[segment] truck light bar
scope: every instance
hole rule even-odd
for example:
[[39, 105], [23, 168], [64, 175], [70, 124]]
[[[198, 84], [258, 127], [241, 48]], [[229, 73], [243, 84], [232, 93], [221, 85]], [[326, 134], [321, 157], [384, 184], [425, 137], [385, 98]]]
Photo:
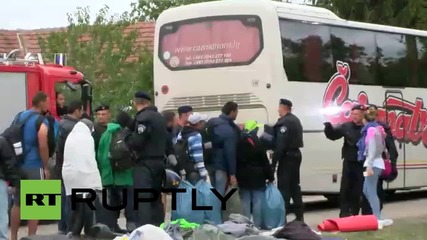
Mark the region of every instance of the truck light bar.
[[66, 66], [66, 54], [62, 53], [55, 53], [54, 58], [54, 63], [62, 66]]

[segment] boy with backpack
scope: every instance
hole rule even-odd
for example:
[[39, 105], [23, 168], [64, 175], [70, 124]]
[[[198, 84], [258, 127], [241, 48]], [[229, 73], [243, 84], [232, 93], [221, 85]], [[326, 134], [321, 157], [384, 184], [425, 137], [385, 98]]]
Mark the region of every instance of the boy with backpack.
[[[133, 153], [128, 147], [124, 141], [129, 133], [127, 127], [132, 119], [126, 112], [120, 112], [116, 118], [116, 123], [107, 123], [107, 130], [102, 134], [99, 142], [97, 159], [103, 187], [107, 189], [107, 200], [109, 206], [117, 206], [121, 205], [123, 199], [122, 194], [125, 189], [127, 192], [127, 204], [125, 209], [126, 227], [128, 231], [132, 231], [136, 228], [134, 216], [132, 187], [133, 185], [133, 165], [135, 159]], [[117, 221], [120, 215], [119, 211], [114, 211], [104, 210], [105, 218], [99, 219], [114, 232], [123, 232], [123, 230], [119, 228]]]
[[203, 140], [200, 132], [203, 128], [208, 118], [206, 115], [202, 115], [198, 113], [192, 113], [188, 118], [188, 124], [180, 131], [178, 135], [175, 143], [174, 148], [178, 163], [177, 168], [178, 173], [180, 174], [182, 178], [187, 180], [194, 185], [201, 179], [208, 180], [208, 173], [205, 167], [204, 161], [203, 150]]

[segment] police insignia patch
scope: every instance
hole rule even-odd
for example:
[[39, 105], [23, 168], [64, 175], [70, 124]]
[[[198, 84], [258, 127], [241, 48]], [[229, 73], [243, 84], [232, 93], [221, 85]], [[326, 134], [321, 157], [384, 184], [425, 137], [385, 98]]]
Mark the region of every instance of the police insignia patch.
[[288, 129], [284, 126], [282, 126], [279, 131], [280, 131], [281, 134], [285, 133], [287, 130]]
[[146, 126], [142, 124], [139, 124], [137, 127], [138, 134], [141, 134], [145, 132], [146, 128]]

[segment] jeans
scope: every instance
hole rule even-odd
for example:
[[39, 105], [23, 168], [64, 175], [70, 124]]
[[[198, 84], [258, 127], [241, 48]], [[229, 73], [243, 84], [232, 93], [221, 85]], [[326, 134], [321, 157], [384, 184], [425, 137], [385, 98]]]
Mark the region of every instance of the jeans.
[[216, 170], [215, 173], [215, 185], [212, 186], [223, 196], [225, 195], [227, 189], [228, 177], [226, 172], [221, 170]]
[[68, 233], [70, 230], [67, 224], [68, 223], [70, 222], [71, 212], [71, 206], [69, 201], [67, 201], [67, 198], [63, 182], [62, 184], [61, 195], [61, 219], [58, 223], [58, 231], [64, 233]]
[[381, 177], [382, 169], [377, 168], [373, 166], [373, 175], [365, 177], [365, 179], [363, 187], [363, 192], [367, 199], [371, 207], [373, 215], [374, 215], [378, 218], [376, 219], [381, 219], [381, 216], [380, 203], [377, 191], [377, 186], [380, 175]]
[[[262, 202], [264, 197], [265, 191], [264, 189], [248, 189], [240, 188], [239, 191], [240, 199], [244, 216], [248, 217], [250, 219], [252, 214], [254, 225], [258, 228], [260, 228], [262, 223]], [[251, 212], [251, 208], [252, 206], [252, 210]]]
[[9, 206], [8, 189], [6, 181], [0, 179], [0, 240], [7, 240], [8, 238], [8, 226], [9, 222], [8, 209]]

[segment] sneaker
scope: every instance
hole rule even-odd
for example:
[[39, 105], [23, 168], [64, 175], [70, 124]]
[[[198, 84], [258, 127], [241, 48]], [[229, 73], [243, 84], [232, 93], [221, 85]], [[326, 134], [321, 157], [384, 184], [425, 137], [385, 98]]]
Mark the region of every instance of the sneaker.
[[382, 230], [384, 226], [382, 220], [378, 220], [378, 230]]
[[382, 219], [384, 220], [379, 220], [379, 223], [380, 221], [383, 227], [387, 227], [393, 224], [393, 220], [389, 219]]

